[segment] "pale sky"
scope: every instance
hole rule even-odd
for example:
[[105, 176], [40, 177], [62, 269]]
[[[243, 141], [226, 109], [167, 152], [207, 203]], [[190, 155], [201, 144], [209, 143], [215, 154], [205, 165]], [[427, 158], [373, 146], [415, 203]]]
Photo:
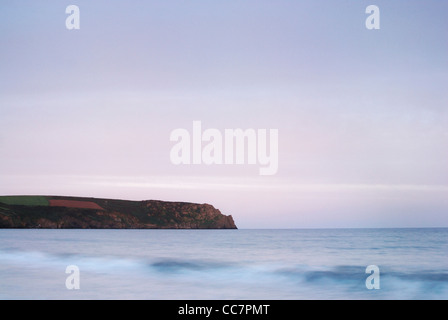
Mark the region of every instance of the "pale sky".
[[[280, 0], [172, 1], [16, 1], [2, 0], [0, 6], [0, 194], [69, 195], [144, 200], [152, 199], [209, 203], [225, 214], [231, 214], [239, 228], [375, 227], [417, 227], [448, 226], [448, 25], [446, 1]], [[177, 128], [192, 130], [192, 121], [201, 121], [203, 129], [279, 129], [279, 167], [276, 176], [259, 176], [259, 165], [173, 165], [170, 160], [170, 133]], [[365, 8], [373, 3], [380, 8], [380, 30], [367, 30]], [[80, 30], [67, 30], [65, 9], [71, 3], [80, 8]]]

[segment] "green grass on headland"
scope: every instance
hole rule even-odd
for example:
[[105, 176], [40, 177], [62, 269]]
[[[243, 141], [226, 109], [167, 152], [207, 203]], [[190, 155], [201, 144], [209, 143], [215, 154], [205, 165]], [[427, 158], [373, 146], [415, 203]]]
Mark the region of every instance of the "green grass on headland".
[[35, 206], [47, 206], [49, 205], [48, 201], [45, 197], [41, 196], [0, 196], [0, 203], [3, 203], [9, 205], [16, 205]]

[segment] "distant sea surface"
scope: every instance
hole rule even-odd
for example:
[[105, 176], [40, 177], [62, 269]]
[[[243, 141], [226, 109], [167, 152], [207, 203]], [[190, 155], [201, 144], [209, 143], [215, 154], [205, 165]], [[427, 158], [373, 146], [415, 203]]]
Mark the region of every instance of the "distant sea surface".
[[[323, 229], [241, 230], [86, 230], [0, 229], [0, 299], [271, 299], [275, 300], [304, 299], [448, 299], [448, 228], [425, 228], [421, 229]], [[370, 273], [365, 273], [368, 265], [377, 265], [379, 272], [379, 289], [367, 289], [366, 280]], [[79, 289], [69, 290], [66, 286], [66, 279], [75, 275], [65, 271], [71, 264], [79, 269]]]

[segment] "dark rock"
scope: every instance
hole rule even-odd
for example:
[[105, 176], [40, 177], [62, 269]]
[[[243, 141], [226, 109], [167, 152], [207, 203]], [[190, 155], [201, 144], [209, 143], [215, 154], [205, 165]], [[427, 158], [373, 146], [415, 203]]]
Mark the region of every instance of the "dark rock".
[[154, 200], [138, 201], [71, 197], [39, 196], [38, 206], [33, 200], [25, 196], [19, 197], [0, 197], [0, 228], [45, 228], [54, 229], [59, 228], [63, 229], [70, 228], [93, 229], [237, 229], [232, 216], [223, 215], [219, 210], [208, 204], [199, 204], [183, 202], [170, 202]]

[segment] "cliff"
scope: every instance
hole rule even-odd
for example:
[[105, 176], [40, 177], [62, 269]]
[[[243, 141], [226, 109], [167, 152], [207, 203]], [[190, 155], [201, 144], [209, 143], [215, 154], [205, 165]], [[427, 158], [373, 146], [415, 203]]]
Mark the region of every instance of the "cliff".
[[0, 228], [52, 228], [109, 229], [237, 229], [232, 217], [224, 215], [210, 204], [200, 204], [181, 202], [170, 202], [154, 200], [135, 201], [108, 199], [50, 196], [0, 196]]

